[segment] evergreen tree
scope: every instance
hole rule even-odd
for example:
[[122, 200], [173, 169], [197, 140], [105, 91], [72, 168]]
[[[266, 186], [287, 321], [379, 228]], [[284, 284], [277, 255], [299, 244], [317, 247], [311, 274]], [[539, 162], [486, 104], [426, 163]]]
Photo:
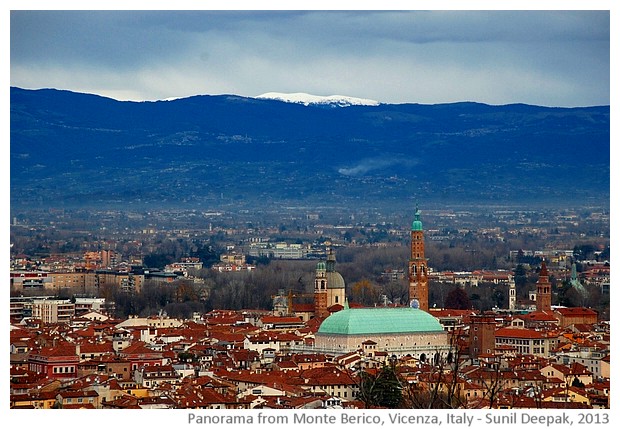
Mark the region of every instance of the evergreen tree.
[[390, 408], [399, 408], [403, 398], [401, 386], [396, 373], [395, 368], [385, 365], [375, 375], [362, 371], [360, 375], [360, 399], [365, 403], [366, 407], [372, 406]]
[[465, 291], [461, 287], [457, 286], [451, 291], [447, 295], [444, 303], [444, 307], [450, 309], [455, 309], [466, 310], [472, 308], [472, 304], [470, 299]]
[[518, 264], [515, 269], [514, 272], [514, 281], [517, 288], [524, 286], [527, 284], [527, 272], [525, 268], [522, 264]]

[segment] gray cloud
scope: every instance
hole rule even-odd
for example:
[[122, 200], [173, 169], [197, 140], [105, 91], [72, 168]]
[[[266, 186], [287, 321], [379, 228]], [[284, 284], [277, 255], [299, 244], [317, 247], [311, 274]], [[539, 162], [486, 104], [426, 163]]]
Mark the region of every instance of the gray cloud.
[[120, 99], [144, 100], [193, 95], [231, 93], [252, 96], [267, 92], [307, 92], [319, 95], [341, 94], [387, 102], [409, 102], [432, 103], [469, 100], [498, 104], [518, 102], [562, 106], [610, 104], [610, 11], [578, 11], [186, 11], [11, 11], [11, 85], [28, 88], [51, 87], [96, 93]]

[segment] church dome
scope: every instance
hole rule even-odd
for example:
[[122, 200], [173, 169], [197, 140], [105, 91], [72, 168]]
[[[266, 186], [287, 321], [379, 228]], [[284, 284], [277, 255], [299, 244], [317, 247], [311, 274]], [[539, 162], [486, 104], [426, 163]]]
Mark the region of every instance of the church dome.
[[329, 270], [326, 274], [327, 282], [327, 288], [330, 289], [344, 289], [345, 287], [345, 282], [341, 274], [335, 271], [329, 272]]
[[408, 307], [388, 308], [384, 307], [351, 309], [346, 308], [331, 315], [324, 320], [317, 333], [328, 335], [334, 334], [347, 335], [371, 335], [382, 334], [443, 332], [443, 328], [437, 319], [428, 313], [419, 309]]

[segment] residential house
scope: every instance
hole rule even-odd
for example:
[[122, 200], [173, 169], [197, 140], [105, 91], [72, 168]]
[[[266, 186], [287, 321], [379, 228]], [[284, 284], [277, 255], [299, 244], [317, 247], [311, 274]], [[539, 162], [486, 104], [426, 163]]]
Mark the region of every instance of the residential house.
[[146, 366], [135, 369], [134, 374], [134, 379], [137, 385], [149, 388], [154, 388], [166, 383], [177, 384], [180, 380], [180, 376], [177, 374], [172, 365], [159, 365], [155, 366]]
[[31, 352], [28, 359], [29, 370], [45, 375], [51, 378], [66, 379], [71, 379], [77, 377], [77, 369], [79, 362], [79, 358], [76, 352], [76, 346], [69, 343], [64, 343], [60, 345], [49, 347], [44, 347], [36, 351]]
[[542, 401], [555, 404], [559, 408], [563, 408], [563, 404], [571, 403], [582, 404], [589, 408], [590, 406], [590, 401], [586, 393], [585, 389], [574, 386], [549, 389], [542, 392]]
[[27, 393], [15, 394], [10, 394], [10, 408], [19, 408], [42, 409], [50, 409], [54, 408], [57, 399], [57, 395], [56, 391], [32, 391]]
[[514, 349], [517, 354], [530, 354], [543, 357], [550, 357], [550, 351], [557, 347], [559, 334], [552, 332], [522, 328], [503, 327], [495, 331], [495, 341], [496, 349], [500, 349], [503, 347], [508, 346]]
[[562, 380], [564, 384], [560, 387], [572, 386], [571, 385], [583, 386], [591, 384], [593, 381], [592, 373], [585, 366], [578, 363], [573, 363], [569, 365], [565, 365], [553, 363], [539, 370], [544, 377]]
[[325, 367], [310, 369], [301, 372], [299, 376], [299, 384], [313, 394], [323, 394], [336, 397], [346, 400], [355, 399], [359, 392], [359, 384], [358, 377], [335, 366], [325, 366]]
[[567, 327], [576, 324], [596, 324], [598, 320], [598, 315], [593, 309], [582, 307], [563, 307], [559, 308], [556, 308], [554, 312], [557, 316], [559, 320], [559, 325], [562, 327]]
[[56, 399], [58, 408], [66, 409], [73, 408], [96, 408], [94, 409], [100, 408], [100, 402], [98, 393], [92, 389], [86, 390], [73, 390], [61, 391], [56, 395]]
[[161, 352], [158, 352], [146, 347], [145, 343], [138, 341], [125, 348], [118, 353], [119, 357], [130, 362], [130, 370], [134, 371], [139, 368], [149, 366], [160, 366], [166, 363]]

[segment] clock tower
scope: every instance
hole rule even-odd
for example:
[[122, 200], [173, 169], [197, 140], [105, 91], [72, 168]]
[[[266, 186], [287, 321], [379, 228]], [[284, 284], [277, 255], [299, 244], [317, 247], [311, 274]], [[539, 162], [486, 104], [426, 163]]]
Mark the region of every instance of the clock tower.
[[428, 272], [427, 259], [425, 258], [424, 235], [419, 210], [416, 206], [415, 217], [411, 229], [411, 255], [409, 261], [408, 277], [409, 279], [409, 297], [410, 305], [416, 300], [416, 307], [427, 312], [429, 307], [428, 300]]

